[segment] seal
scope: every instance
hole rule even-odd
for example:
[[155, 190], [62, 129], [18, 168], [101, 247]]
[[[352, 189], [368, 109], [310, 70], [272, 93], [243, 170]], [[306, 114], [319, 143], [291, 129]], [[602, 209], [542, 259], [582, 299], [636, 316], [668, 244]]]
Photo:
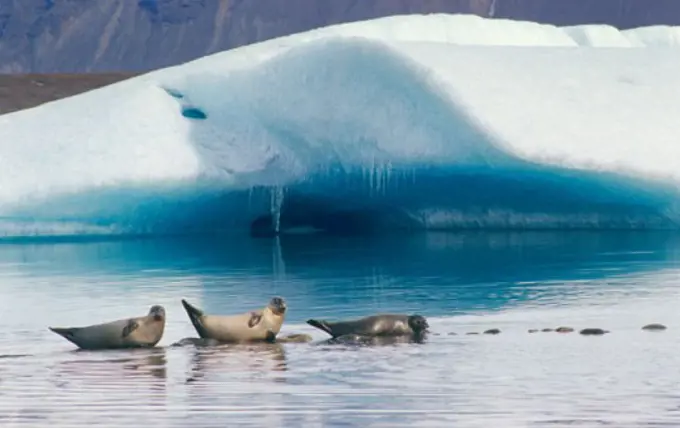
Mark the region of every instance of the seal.
[[280, 297], [273, 297], [265, 308], [232, 315], [207, 315], [201, 310], [193, 306], [183, 299], [181, 300], [182, 304], [199, 336], [203, 339], [213, 339], [223, 343], [270, 342], [274, 342], [283, 324], [287, 308], [285, 300]]
[[48, 327], [51, 331], [61, 336], [81, 349], [92, 350], [115, 349], [144, 348], [154, 347], [161, 339], [163, 335], [166, 321], [165, 309], [159, 305], [153, 305], [146, 316], [117, 320], [105, 323], [81, 327], [60, 328], [56, 327]]
[[412, 315], [394, 314], [380, 314], [353, 320], [331, 322], [324, 320], [308, 319], [306, 323], [325, 332], [334, 338], [352, 334], [360, 336], [391, 336], [420, 335], [427, 332], [429, 325], [425, 317], [416, 314]]

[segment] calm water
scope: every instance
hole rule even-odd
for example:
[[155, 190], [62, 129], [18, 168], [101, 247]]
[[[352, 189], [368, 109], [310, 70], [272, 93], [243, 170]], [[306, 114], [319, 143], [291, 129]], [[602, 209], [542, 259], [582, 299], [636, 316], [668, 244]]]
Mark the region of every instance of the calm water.
[[[680, 426], [680, 359], [678, 298], [680, 279], [680, 237], [667, 233], [584, 233], [432, 234], [380, 240], [297, 238], [216, 243], [198, 239], [63, 243], [0, 243], [0, 427], [100, 426], [208, 427], [212, 426], [329, 427], [435, 426], [478, 427], [609, 426], [613, 427]], [[179, 302], [182, 297], [211, 313], [240, 312], [263, 305], [273, 294], [286, 297], [290, 311], [282, 333], [309, 332], [315, 337], [315, 343], [194, 349], [167, 346], [195, 333]], [[350, 317], [384, 311], [419, 312], [429, 317], [434, 334], [424, 344], [360, 347], [323, 344], [324, 334], [305, 325], [304, 319]], [[156, 350], [77, 352], [71, 344], [47, 330], [47, 326], [77, 326], [144, 314], [152, 304], [163, 304], [169, 312], [165, 335]], [[526, 329], [561, 326], [607, 328], [613, 333], [600, 337], [550, 333], [528, 334]], [[671, 329], [658, 333], [641, 332], [640, 327], [652, 321], [667, 324]], [[503, 332], [496, 336], [470, 336], [463, 333], [497, 327]]]

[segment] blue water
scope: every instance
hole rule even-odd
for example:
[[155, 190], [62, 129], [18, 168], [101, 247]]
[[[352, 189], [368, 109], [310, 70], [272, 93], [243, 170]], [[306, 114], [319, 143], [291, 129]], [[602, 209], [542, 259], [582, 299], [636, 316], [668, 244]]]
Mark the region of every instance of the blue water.
[[[668, 232], [609, 232], [426, 233], [392, 237], [354, 238], [287, 236], [277, 239], [178, 239], [0, 242], [0, 427], [44, 426], [229, 426], [334, 427], [413, 426], [472, 427], [609, 426], [624, 427], [680, 425], [677, 330], [680, 326], [677, 302], [680, 280], [680, 235]], [[182, 297], [211, 313], [241, 312], [259, 306], [275, 294], [287, 298], [290, 311], [282, 333], [312, 333], [313, 343], [197, 349], [168, 347], [172, 342], [195, 334], [179, 302]], [[341, 318], [381, 312], [418, 312], [429, 318], [433, 333], [425, 343], [361, 348], [323, 344], [324, 334], [303, 324], [308, 317]], [[163, 304], [169, 314], [165, 334], [156, 350], [77, 352], [69, 342], [48, 331], [47, 326], [83, 325], [143, 314], [154, 304]], [[528, 334], [527, 329], [562, 326], [607, 328], [611, 333], [601, 337], [551, 333]], [[643, 332], [640, 326], [656, 321], [670, 326], [667, 332]], [[464, 334], [494, 327], [503, 330], [498, 336]]]

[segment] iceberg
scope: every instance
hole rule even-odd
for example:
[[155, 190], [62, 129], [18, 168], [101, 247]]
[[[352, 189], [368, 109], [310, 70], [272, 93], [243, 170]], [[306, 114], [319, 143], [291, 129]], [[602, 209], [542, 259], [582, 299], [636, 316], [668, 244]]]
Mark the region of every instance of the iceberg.
[[0, 117], [0, 233], [1, 237], [111, 235], [155, 235], [235, 232], [262, 235], [317, 232], [344, 233], [433, 229], [677, 229], [680, 224], [680, 127], [680, 28], [659, 26], [622, 31], [603, 25], [564, 27], [463, 15], [405, 15], [326, 27], [211, 55], [185, 64], [159, 70], [78, 95]]

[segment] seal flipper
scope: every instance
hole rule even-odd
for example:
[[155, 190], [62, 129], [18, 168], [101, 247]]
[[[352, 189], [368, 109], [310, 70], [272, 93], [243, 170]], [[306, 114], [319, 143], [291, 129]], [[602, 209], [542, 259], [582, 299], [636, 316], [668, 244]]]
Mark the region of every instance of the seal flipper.
[[310, 319], [305, 322], [310, 325], [319, 329], [325, 332], [333, 337], [335, 337], [335, 335], [332, 330], [332, 329], [325, 320], [320, 320]]
[[207, 338], [207, 335], [201, 321], [201, 317], [205, 314], [201, 310], [189, 304], [186, 300], [182, 299], [181, 301], [184, 308], [187, 313], [190, 320], [192, 324], [201, 338]]
[[123, 329], [121, 335], [122, 338], [126, 338], [128, 336], [138, 328], [139, 328], [139, 324], [133, 319], [129, 319], [127, 324], [126, 325]]
[[67, 328], [48, 327], [50, 331], [51, 331], [61, 336], [72, 343], [77, 344], [75, 341], [75, 335], [80, 328], [77, 327]]
[[251, 328], [255, 327], [258, 323], [259, 324], [262, 319], [262, 313], [255, 312], [251, 312], [251, 316], [248, 322], [248, 326]]
[[63, 337], [68, 339], [73, 338], [75, 334], [79, 328], [75, 327], [71, 328], [64, 328], [48, 327], [51, 331], [62, 336]]

